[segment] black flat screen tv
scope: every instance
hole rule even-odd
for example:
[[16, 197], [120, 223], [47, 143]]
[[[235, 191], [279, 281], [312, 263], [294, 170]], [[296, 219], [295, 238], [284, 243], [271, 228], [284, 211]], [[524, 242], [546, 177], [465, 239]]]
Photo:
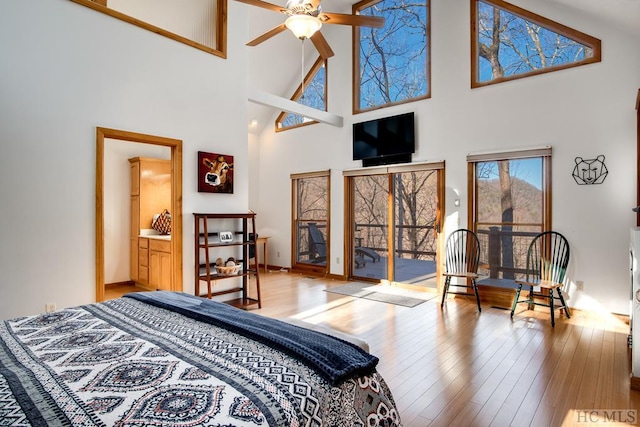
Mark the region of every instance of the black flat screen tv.
[[368, 166], [397, 163], [411, 162], [411, 154], [415, 152], [414, 112], [404, 114], [367, 121], [353, 124], [353, 160], [363, 160], [363, 165]]

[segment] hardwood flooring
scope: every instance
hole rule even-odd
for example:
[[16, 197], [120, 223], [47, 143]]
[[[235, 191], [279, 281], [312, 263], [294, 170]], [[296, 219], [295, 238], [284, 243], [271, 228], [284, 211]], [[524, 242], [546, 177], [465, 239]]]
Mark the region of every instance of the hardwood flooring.
[[390, 386], [405, 427], [442, 426], [547, 426], [618, 425], [640, 424], [640, 392], [630, 389], [630, 351], [627, 346], [628, 318], [601, 313], [573, 311], [570, 319], [558, 314], [555, 328], [551, 327], [548, 310], [527, 311], [521, 304], [511, 322], [509, 311], [484, 305], [480, 315], [473, 299], [449, 299], [441, 311], [439, 297], [410, 308], [324, 292], [325, 288], [344, 284], [344, 282], [280, 272], [261, 274], [262, 309], [252, 311], [271, 317], [291, 317], [326, 326], [358, 336], [368, 342], [372, 353], [380, 358], [378, 370]]

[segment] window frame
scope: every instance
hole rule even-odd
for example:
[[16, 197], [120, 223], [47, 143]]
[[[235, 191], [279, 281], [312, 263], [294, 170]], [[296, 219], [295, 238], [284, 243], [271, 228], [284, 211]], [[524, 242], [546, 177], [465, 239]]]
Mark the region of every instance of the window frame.
[[[601, 62], [601, 40], [542, 16], [501, 0], [470, 0], [470, 6], [471, 62], [471, 71], [470, 76], [471, 84], [471, 88], [476, 88], [532, 76], [576, 67], [593, 63]], [[499, 78], [484, 82], [478, 82], [479, 65], [478, 38], [478, 3], [480, 1], [536, 24], [546, 29], [578, 42], [592, 49], [593, 51], [593, 56], [580, 61], [545, 68], [515, 75]]]
[[[360, 38], [360, 30], [359, 26], [352, 26], [352, 113], [354, 115], [366, 112], [417, 101], [425, 99], [430, 99], [432, 90], [431, 85], [431, 0], [424, 0], [425, 4], [427, 17], [426, 28], [426, 43], [425, 48], [427, 52], [425, 68], [428, 85], [425, 95], [418, 97], [367, 108], [360, 108], [360, 46], [359, 42]], [[359, 15], [361, 9], [367, 8], [381, 2], [383, 0], [362, 0], [352, 5], [352, 15]]]
[[[318, 275], [327, 275], [330, 271], [331, 249], [330, 250], [331, 234], [331, 169], [318, 171], [299, 173], [294, 173], [290, 175], [291, 185], [291, 270], [295, 272], [310, 273]], [[298, 201], [297, 180], [308, 178], [322, 178], [326, 178], [327, 197], [326, 216], [327, 214], [326, 225], [327, 230], [325, 242], [326, 246], [326, 261], [324, 265], [298, 262], [298, 237], [297, 232], [298, 210]]]
[[529, 158], [542, 158], [542, 169], [541, 173], [542, 183], [542, 228], [541, 232], [552, 230], [552, 179], [551, 175], [552, 163], [552, 148], [550, 147], [537, 148], [500, 152], [477, 154], [469, 154], [467, 157], [468, 180], [467, 185], [468, 190], [467, 199], [468, 205], [467, 228], [477, 233], [478, 204], [476, 195], [477, 191], [477, 182], [476, 178], [477, 164], [481, 162], [494, 162], [508, 160], [519, 160]]
[[[319, 56], [316, 60], [309, 71], [305, 76], [303, 81], [306, 88], [313, 80], [320, 69], [324, 67], [325, 71], [324, 102], [325, 107], [324, 111], [328, 111], [328, 60]], [[274, 129], [275, 133], [319, 123], [317, 120], [312, 120], [294, 125], [280, 128], [277, 126], [289, 113], [283, 110], [276, 118], [274, 124]], [[301, 83], [291, 97], [290, 100], [297, 102], [302, 95], [303, 91], [303, 83]]]

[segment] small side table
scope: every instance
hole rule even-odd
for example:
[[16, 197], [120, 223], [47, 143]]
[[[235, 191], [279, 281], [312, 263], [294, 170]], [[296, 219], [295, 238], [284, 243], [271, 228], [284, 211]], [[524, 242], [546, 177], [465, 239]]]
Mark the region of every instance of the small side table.
[[268, 271], [268, 242], [269, 236], [258, 236], [257, 240], [256, 241], [257, 245], [263, 244], [264, 261], [264, 265], [265, 273], [269, 272]]

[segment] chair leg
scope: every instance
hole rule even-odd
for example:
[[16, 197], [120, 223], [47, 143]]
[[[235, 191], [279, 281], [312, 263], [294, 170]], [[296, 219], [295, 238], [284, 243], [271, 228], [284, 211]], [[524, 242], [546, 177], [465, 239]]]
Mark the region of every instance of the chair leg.
[[550, 308], [551, 322], [553, 328], [555, 325], [555, 316], [554, 311], [555, 313], [554, 304], [553, 290], [549, 289], [549, 304]]
[[451, 276], [447, 276], [445, 280], [444, 286], [442, 299], [441, 304], [441, 308], [443, 308], [444, 302], [446, 298], [449, 289], [450, 279], [451, 281]]
[[557, 290], [558, 296], [563, 306], [567, 318], [570, 318], [570, 313], [568, 308], [566, 304], [560, 288], [557, 288]]
[[516, 289], [516, 294], [514, 299], [511, 311], [511, 318], [513, 318], [517, 303], [518, 303], [519, 298], [522, 287], [522, 284], [519, 284], [517, 290]]
[[475, 279], [472, 279], [472, 285], [475, 295], [479, 312], [481, 312], [481, 307], [478, 289], [477, 284]]
[[534, 290], [532, 285], [529, 289], [528, 300], [528, 310], [534, 310], [535, 306], [534, 305]]

